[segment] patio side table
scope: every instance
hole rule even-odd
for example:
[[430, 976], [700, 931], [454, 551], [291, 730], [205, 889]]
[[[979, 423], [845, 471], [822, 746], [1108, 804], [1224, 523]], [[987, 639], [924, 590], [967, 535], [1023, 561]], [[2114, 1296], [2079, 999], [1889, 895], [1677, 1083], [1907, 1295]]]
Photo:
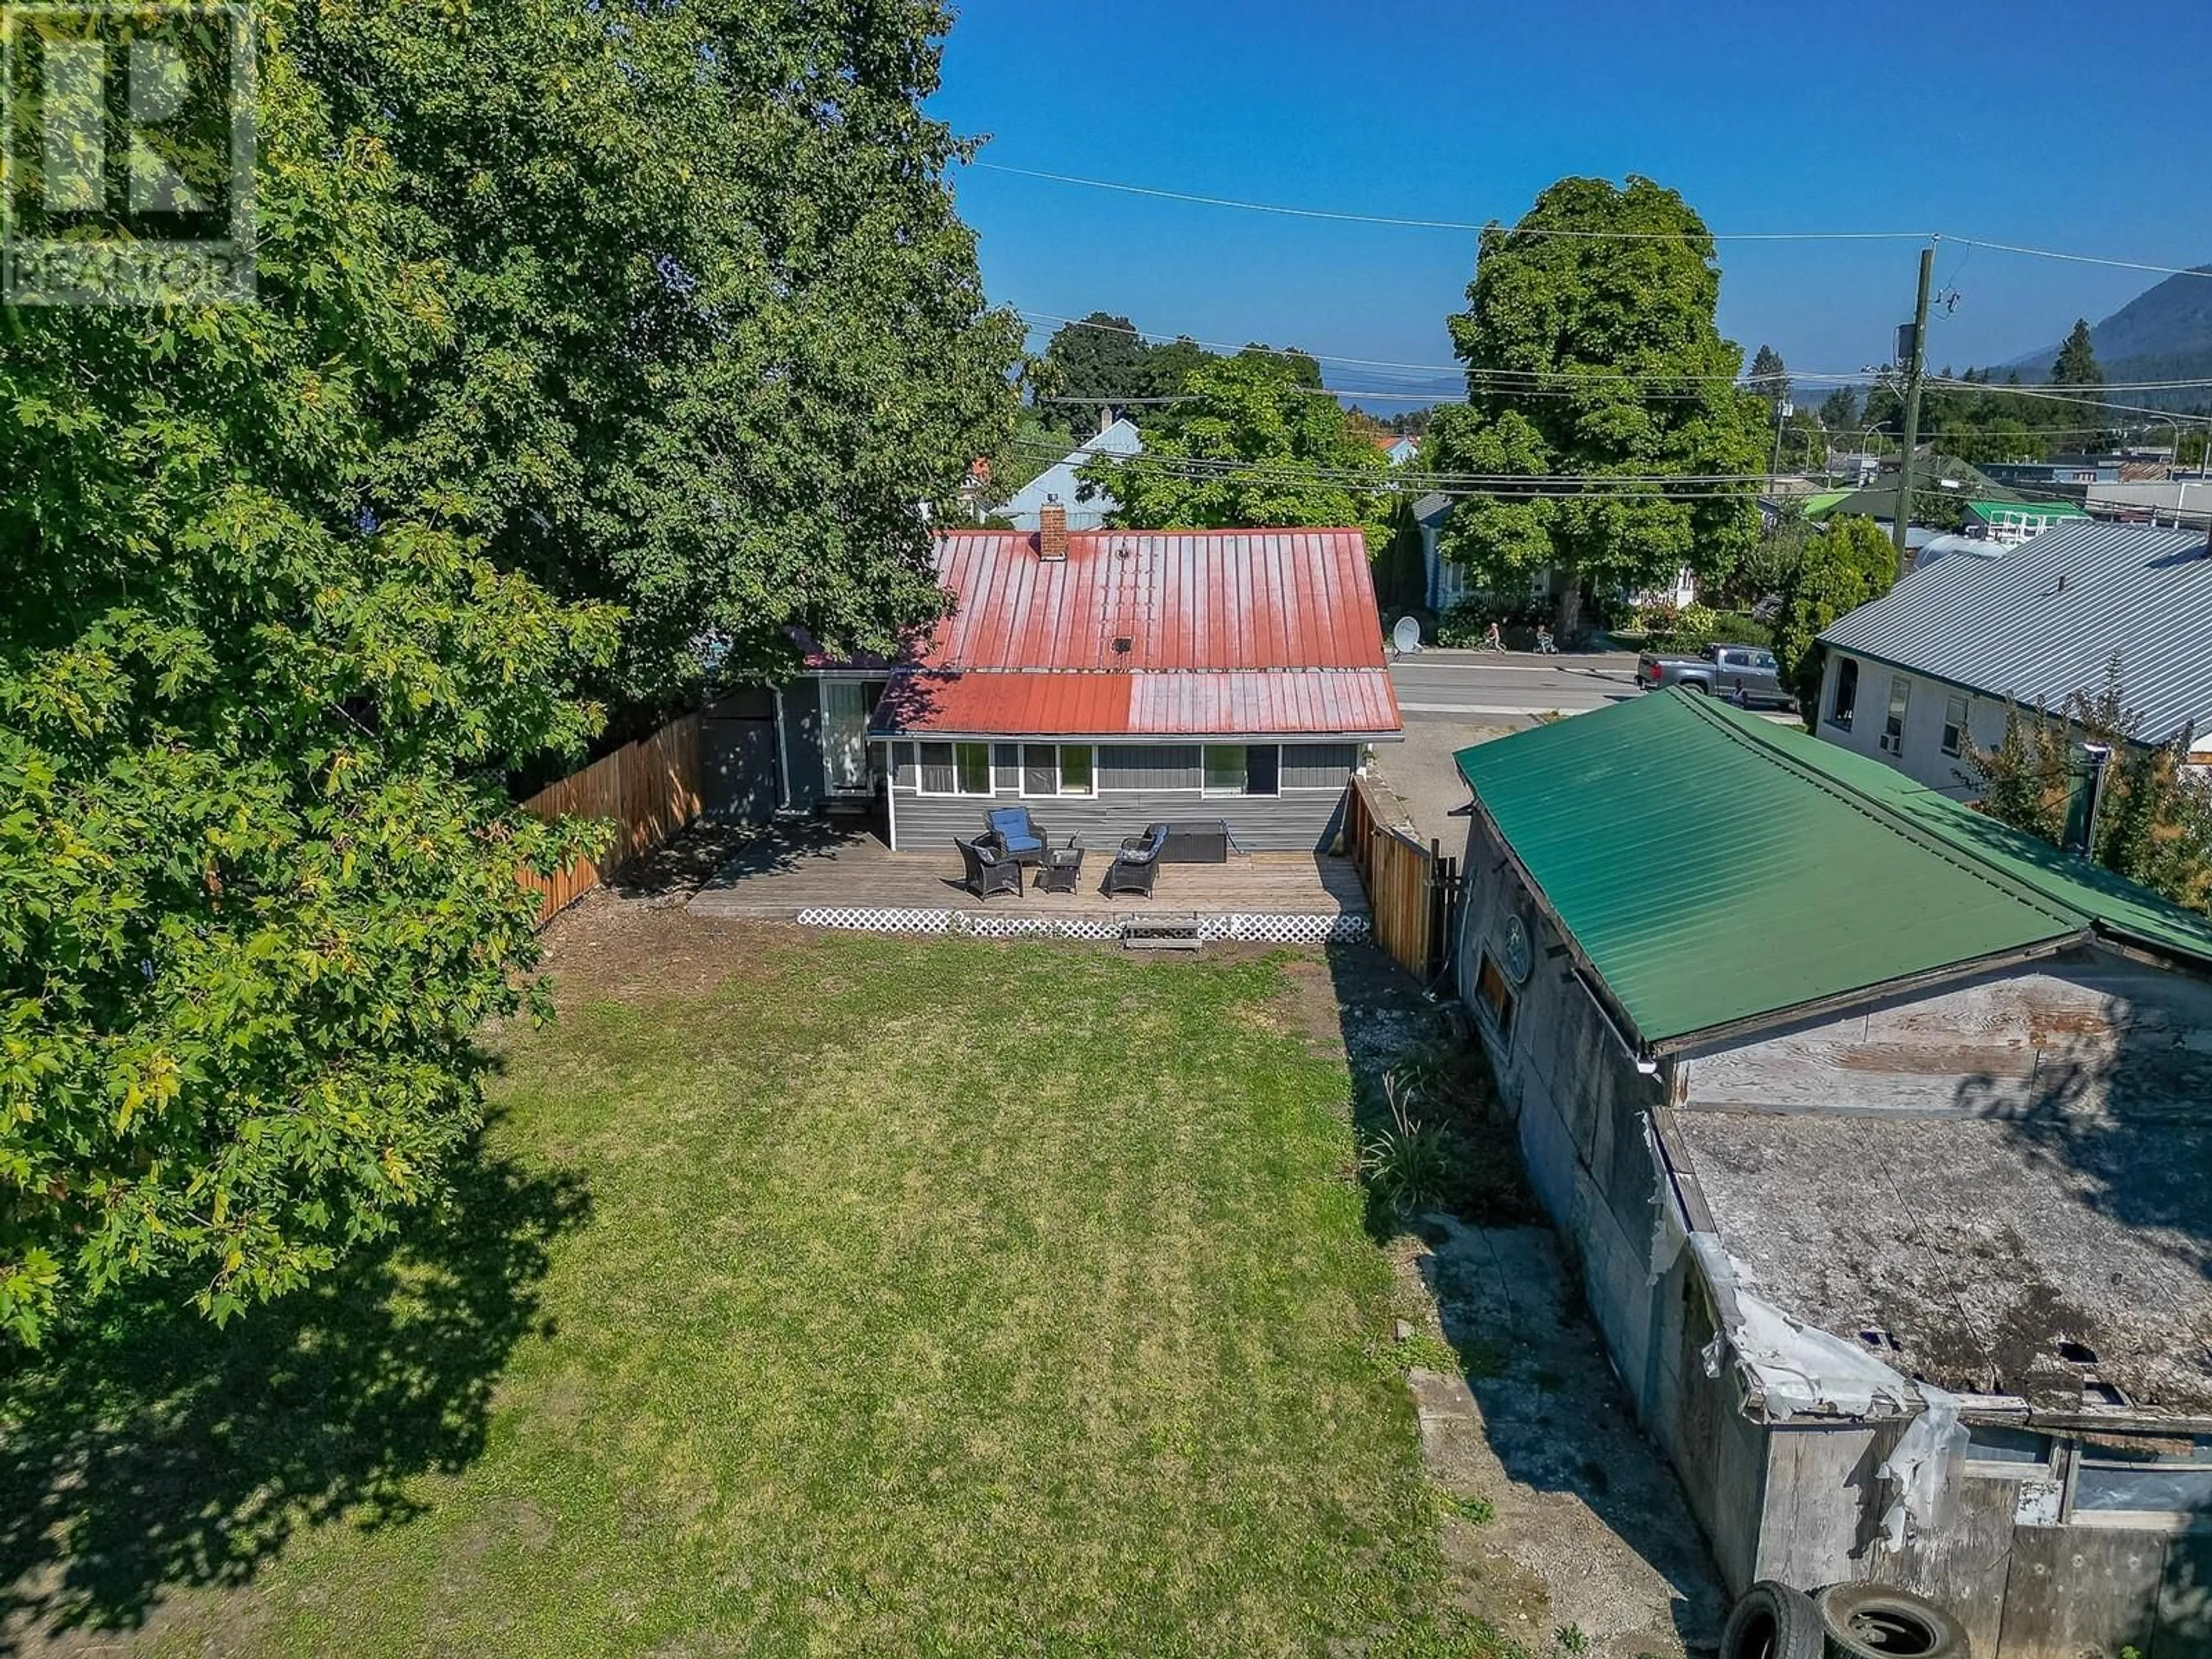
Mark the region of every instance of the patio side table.
[[1072, 837], [1066, 847], [1048, 848], [1036, 883], [1037, 886], [1046, 891], [1073, 895], [1077, 890], [1085, 851], [1079, 839]]

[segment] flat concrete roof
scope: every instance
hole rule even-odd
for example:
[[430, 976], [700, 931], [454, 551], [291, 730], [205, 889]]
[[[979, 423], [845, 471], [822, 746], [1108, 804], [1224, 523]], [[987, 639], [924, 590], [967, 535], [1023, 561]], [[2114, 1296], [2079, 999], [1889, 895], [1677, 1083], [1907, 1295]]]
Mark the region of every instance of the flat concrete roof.
[[1666, 1115], [1668, 1152], [1693, 1182], [1744, 1287], [1797, 1319], [1864, 1346], [1901, 1374], [1955, 1392], [2019, 1396], [2043, 1415], [2092, 1413], [2118, 1405], [2096, 1385], [2120, 1389], [2127, 1415], [2212, 1417], [2212, 1103], [2113, 1109], [2100, 1098], [2078, 1097], [2020, 1118], [1689, 1109]]

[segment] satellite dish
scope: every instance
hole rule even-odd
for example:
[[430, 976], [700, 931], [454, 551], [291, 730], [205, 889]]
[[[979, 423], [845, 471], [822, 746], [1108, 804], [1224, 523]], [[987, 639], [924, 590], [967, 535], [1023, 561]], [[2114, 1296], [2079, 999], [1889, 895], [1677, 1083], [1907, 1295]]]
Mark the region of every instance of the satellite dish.
[[1416, 653], [1421, 648], [1419, 623], [1415, 617], [1408, 615], [1401, 617], [1394, 626], [1392, 638], [1394, 649], [1400, 654]]

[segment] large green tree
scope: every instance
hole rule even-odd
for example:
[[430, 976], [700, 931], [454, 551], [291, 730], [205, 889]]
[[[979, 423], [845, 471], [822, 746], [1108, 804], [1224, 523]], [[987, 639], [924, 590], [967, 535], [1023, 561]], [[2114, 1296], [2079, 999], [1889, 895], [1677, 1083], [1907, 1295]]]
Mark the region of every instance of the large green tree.
[[1012, 430], [1018, 327], [984, 305], [971, 234], [955, 215], [945, 178], [967, 146], [920, 106], [936, 86], [946, 10], [934, 0], [884, 0], [847, 12], [787, 0], [688, 0], [613, 10], [588, 0], [459, 9], [418, 0], [328, 0], [303, 10], [293, 46], [345, 124], [373, 137], [395, 161], [406, 248], [441, 267], [451, 344], [376, 398], [387, 437], [369, 477], [378, 511], [428, 509], [438, 523], [478, 538], [501, 568], [537, 574], [562, 595], [612, 599], [628, 611], [621, 671], [608, 689], [626, 702], [661, 705], [685, 696], [708, 658], [733, 678], [770, 672], [785, 659], [793, 622], [833, 647], [883, 647], [940, 605], [921, 503], [951, 512], [976, 459], [1002, 453]]
[[1546, 190], [1516, 226], [1484, 230], [1467, 310], [1449, 319], [1457, 354], [1468, 368], [1468, 403], [1438, 410], [1428, 436], [1427, 463], [1439, 472], [1506, 482], [1457, 505], [1440, 536], [1440, 549], [1493, 590], [1527, 589], [1540, 572], [1551, 572], [1557, 632], [1574, 635], [1586, 594], [1654, 585], [1687, 565], [1703, 580], [1720, 580], [1757, 538], [1754, 477], [1766, 466], [1766, 405], [1734, 384], [1743, 356], [1715, 326], [1720, 275], [1705, 226], [1676, 192], [1639, 177], [1620, 189], [1602, 179], [1566, 179]]
[[1159, 395], [1158, 351], [1127, 318], [1097, 311], [1084, 318], [1061, 325], [1052, 335], [1034, 373], [1037, 415], [1079, 435], [1097, 430], [1103, 409], [1134, 413], [1140, 400]]
[[1749, 388], [1766, 404], [1778, 418], [1780, 406], [1790, 399], [1791, 386], [1784, 359], [1771, 345], [1761, 344], [1754, 355], [1747, 377]]
[[614, 649], [614, 618], [564, 605], [418, 511], [370, 511], [364, 484], [379, 475], [375, 411], [409, 376], [469, 349], [454, 331], [454, 273], [404, 253], [414, 236], [390, 151], [337, 122], [280, 45], [289, 15], [276, 3], [259, 9], [258, 303], [195, 309], [44, 308], [9, 311], [0, 331], [0, 1333], [32, 1341], [88, 1296], [122, 1279], [166, 1274], [217, 1318], [293, 1287], [442, 1188], [445, 1170], [478, 1121], [479, 1027], [520, 1005], [538, 902], [519, 878], [574, 852], [580, 839], [510, 810], [503, 769], [549, 748], [578, 750], [599, 720], [567, 690]]
[[2053, 364], [2051, 378], [2053, 386], [2081, 389], [2087, 394], [2068, 404], [2053, 405], [2069, 410], [2075, 430], [2069, 435], [2075, 440], [2075, 447], [2086, 451], [2100, 447], [2107, 434], [2103, 430], [2107, 416], [2098, 392], [2106, 379], [2097, 361], [2087, 319], [2077, 319]]
[[1334, 400], [1311, 389], [1305, 368], [1293, 357], [1255, 349], [1230, 358], [1212, 358], [1189, 374], [1184, 385], [1189, 398], [1173, 428], [1148, 435], [1143, 453], [1121, 461], [1101, 457], [1087, 464], [1080, 476], [1114, 495], [1120, 506], [1111, 522], [1121, 527], [1359, 526], [1376, 532], [1377, 548], [1389, 501], [1387, 462]]
[[1817, 636], [1845, 613], [1887, 592], [1895, 578], [1896, 562], [1892, 541], [1872, 520], [1859, 516], [1834, 518], [1820, 532], [1794, 534], [1788, 545], [1794, 556], [1778, 570], [1779, 604], [1771, 629], [1771, 644], [1784, 684], [1793, 690], [1809, 730], [1814, 720], [1822, 670]]
[[2082, 743], [2100, 743], [2112, 748], [2093, 852], [2094, 861], [2194, 911], [2212, 911], [2212, 790], [2190, 764], [2187, 738], [2166, 745], [2143, 742], [2140, 714], [2128, 708], [2116, 659], [2101, 687], [2075, 692], [2057, 714], [2015, 708], [2008, 711], [2004, 735], [1994, 751], [1969, 746], [1969, 760], [1983, 781], [1980, 809], [1996, 819], [2057, 845], [2063, 846], [2080, 787]]

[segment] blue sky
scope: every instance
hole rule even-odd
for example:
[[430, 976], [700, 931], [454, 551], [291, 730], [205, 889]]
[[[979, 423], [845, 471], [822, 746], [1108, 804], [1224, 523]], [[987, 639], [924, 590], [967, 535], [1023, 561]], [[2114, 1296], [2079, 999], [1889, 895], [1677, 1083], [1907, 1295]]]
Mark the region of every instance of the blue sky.
[[[1408, 217], [1510, 221], [1559, 175], [1644, 173], [1680, 191], [1714, 230], [1927, 230], [2182, 266], [2212, 261], [2212, 125], [2202, 119], [2212, 52], [2212, 7], [2199, 1], [2127, 15], [2042, 0], [1948, 0], [1940, 6], [1577, 3], [1506, 8], [1415, 0], [1355, 5], [1304, 0], [1121, 0], [1111, 5], [968, 0], [951, 33], [935, 113], [964, 133], [989, 136], [985, 161], [1203, 194]], [[970, 168], [957, 183], [994, 300], [1045, 313], [1121, 312], [1147, 331], [1283, 344], [1358, 357], [1449, 364], [1443, 314], [1463, 303], [1474, 239], [1455, 233], [1320, 223], [1129, 197]], [[1910, 313], [1917, 249], [1910, 242], [1724, 244], [1721, 327], [1747, 349], [1771, 341], [1799, 370], [1852, 370], [1886, 355], [1892, 325]], [[1945, 245], [1936, 278], [1960, 299], [1931, 331], [1930, 365], [1998, 362], [2057, 339], [2078, 313], [2100, 319], [2159, 277]]]

